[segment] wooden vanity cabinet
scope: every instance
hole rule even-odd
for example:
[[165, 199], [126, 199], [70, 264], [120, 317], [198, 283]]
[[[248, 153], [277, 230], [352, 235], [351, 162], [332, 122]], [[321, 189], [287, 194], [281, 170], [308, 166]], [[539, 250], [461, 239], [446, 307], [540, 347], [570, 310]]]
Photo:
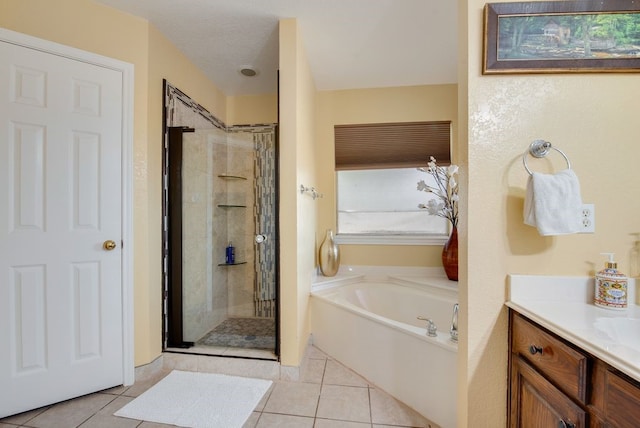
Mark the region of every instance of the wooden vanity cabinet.
[[508, 425], [513, 428], [640, 428], [640, 384], [601, 361], [514, 311], [510, 310]]

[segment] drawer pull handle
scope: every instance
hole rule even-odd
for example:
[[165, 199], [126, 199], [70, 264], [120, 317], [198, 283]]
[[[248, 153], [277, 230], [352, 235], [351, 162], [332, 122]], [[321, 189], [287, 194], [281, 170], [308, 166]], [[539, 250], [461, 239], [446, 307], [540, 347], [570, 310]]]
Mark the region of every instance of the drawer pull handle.
[[574, 424], [570, 422], [565, 422], [564, 420], [560, 420], [559, 422], [558, 420], [558, 428], [575, 428], [575, 424]]
[[531, 355], [536, 355], [534, 354], [539, 353], [541, 356], [543, 353], [543, 348], [532, 344], [529, 348], [529, 351]]

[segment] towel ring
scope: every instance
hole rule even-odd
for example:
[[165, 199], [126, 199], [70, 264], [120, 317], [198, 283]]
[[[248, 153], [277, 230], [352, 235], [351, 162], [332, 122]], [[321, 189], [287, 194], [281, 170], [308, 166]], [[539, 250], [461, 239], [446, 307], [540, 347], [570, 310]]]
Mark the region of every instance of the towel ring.
[[527, 164], [527, 153], [537, 158], [543, 158], [548, 154], [551, 149], [555, 150], [563, 156], [567, 164], [568, 169], [571, 169], [571, 165], [569, 160], [565, 153], [559, 149], [553, 147], [551, 143], [547, 141], [543, 140], [534, 140], [530, 145], [527, 151], [524, 152], [523, 157], [523, 161], [524, 167], [529, 174], [532, 175], [532, 172], [529, 168]]

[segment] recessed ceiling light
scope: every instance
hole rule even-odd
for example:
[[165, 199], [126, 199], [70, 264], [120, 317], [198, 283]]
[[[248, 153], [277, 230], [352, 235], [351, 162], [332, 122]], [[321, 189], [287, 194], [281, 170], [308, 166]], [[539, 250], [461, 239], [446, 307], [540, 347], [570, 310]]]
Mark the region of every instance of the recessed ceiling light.
[[253, 77], [257, 75], [258, 74], [257, 70], [253, 69], [254, 68], [244, 67], [246, 68], [241, 68], [240, 71], [241, 74], [247, 77]]

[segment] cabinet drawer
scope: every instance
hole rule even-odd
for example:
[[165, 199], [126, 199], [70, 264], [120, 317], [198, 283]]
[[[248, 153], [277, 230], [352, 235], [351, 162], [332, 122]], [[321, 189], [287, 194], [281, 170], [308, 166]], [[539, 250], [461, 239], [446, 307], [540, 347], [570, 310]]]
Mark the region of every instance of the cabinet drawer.
[[512, 352], [522, 356], [541, 373], [567, 395], [581, 402], [586, 404], [587, 360], [587, 356], [570, 347], [557, 338], [539, 328], [518, 314], [512, 313]]

